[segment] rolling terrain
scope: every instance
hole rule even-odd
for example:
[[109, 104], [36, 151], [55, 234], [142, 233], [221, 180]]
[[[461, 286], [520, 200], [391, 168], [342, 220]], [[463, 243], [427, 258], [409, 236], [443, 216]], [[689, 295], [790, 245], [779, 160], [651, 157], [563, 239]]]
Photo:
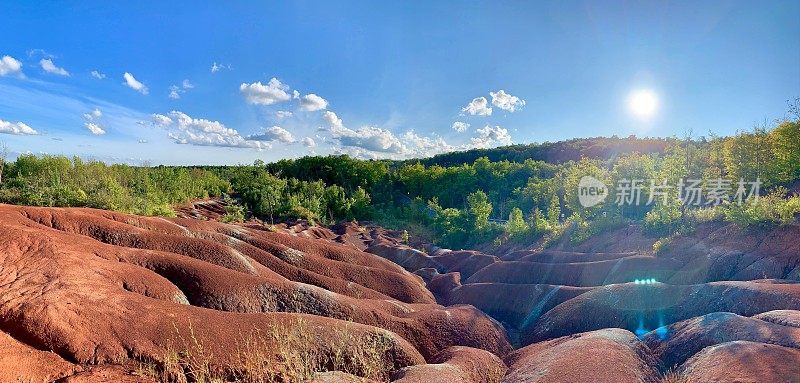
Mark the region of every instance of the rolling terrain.
[[635, 225], [600, 235], [576, 246], [564, 241], [546, 250], [519, 249], [495, 254], [426, 247], [424, 251], [403, 245], [397, 232], [349, 223], [326, 228], [299, 223], [268, 226], [259, 223], [227, 224], [214, 221], [223, 211], [218, 206], [198, 204], [179, 210], [179, 218], [149, 218], [85, 208], [42, 208], [0, 205], [0, 382], [154, 382], [161, 381], [346, 382], [369, 381], [420, 382], [792, 382], [800, 378], [800, 225], [745, 230], [723, 223], [703, 224], [694, 234], [677, 238], [655, 256], [651, 242]]

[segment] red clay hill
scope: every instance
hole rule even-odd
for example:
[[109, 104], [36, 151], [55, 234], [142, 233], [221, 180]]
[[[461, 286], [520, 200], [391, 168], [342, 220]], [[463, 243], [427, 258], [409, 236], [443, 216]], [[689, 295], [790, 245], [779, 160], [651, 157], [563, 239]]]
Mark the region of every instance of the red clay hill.
[[749, 231], [722, 224], [705, 224], [694, 235], [677, 238], [656, 256], [647, 248], [653, 244], [634, 227], [598, 236], [579, 246], [558, 245], [550, 250], [519, 250], [493, 254], [430, 248], [425, 252], [402, 245], [395, 234], [378, 227], [344, 224], [327, 229], [304, 224], [267, 226], [259, 223], [223, 224], [203, 217], [220, 213], [215, 206], [195, 206], [180, 210], [182, 218], [148, 218], [91, 209], [36, 208], [0, 205], [0, 382], [381, 382], [794, 382], [800, 380], [800, 310], [800, 228], [797, 224], [769, 230]]

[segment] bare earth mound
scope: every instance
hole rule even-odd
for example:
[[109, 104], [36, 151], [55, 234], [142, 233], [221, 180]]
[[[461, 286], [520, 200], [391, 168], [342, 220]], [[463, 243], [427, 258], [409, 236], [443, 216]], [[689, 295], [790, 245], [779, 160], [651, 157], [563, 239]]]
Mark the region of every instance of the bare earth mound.
[[471, 306], [442, 307], [436, 303], [420, 278], [376, 256], [339, 245], [241, 226], [182, 219], [143, 218], [96, 210], [27, 208], [2, 205], [0, 211], [0, 328], [4, 345], [0, 363], [14, 368], [0, 368], [0, 382], [20, 379], [49, 381], [73, 375], [76, 380], [94, 365], [147, 366], [161, 372], [177, 356], [210, 376], [239, 377], [260, 368], [262, 374], [304, 374], [297, 369], [328, 366], [362, 376], [383, 377], [404, 366], [420, 364], [451, 346], [469, 346], [504, 356], [510, 349], [503, 327]]
[[496, 256], [475, 251], [453, 251], [431, 247], [426, 253], [401, 244], [397, 234], [378, 227], [344, 223], [328, 229], [301, 222], [268, 226], [259, 223], [225, 224], [213, 221], [225, 210], [210, 202], [180, 209], [180, 219], [146, 218], [91, 209], [34, 208], [0, 205], [0, 382], [153, 382], [220, 379], [228, 381], [335, 382], [658, 382], [668, 371], [672, 380], [692, 382], [790, 382], [800, 380], [800, 272], [799, 225], [752, 232], [721, 224], [703, 225], [695, 235], [676, 238], [667, 250], [656, 256], [647, 250], [649, 239], [632, 226], [594, 237], [576, 247], [562, 242], [550, 250], [519, 250]]
[[[800, 324], [800, 248], [796, 240], [800, 235], [800, 225], [796, 224], [770, 229], [740, 229], [733, 225], [717, 223], [702, 225], [694, 235], [678, 237], [660, 254], [654, 255], [651, 249], [655, 239], [644, 236], [638, 228], [633, 226], [598, 235], [577, 246], [564, 241], [547, 250], [511, 249], [477, 270], [469, 269], [467, 274], [440, 262], [437, 253], [430, 255], [401, 246], [380, 245], [366, 249], [422, 275], [441, 304], [472, 304], [502, 323], [518, 350], [505, 359], [510, 370], [503, 381], [511, 382], [610, 381], [654, 382], [660, 380], [769, 382], [800, 381], [800, 374], [787, 366], [784, 374], [770, 374], [763, 366], [778, 368], [783, 364], [776, 355], [784, 355], [788, 364], [794, 351], [800, 350], [797, 329]], [[730, 371], [699, 368], [713, 363], [732, 364], [736, 367]], [[748, 375], [743, 372], [751, 362], [757, 367]], [[741, 352], [735, 352], [738, 344], [743, 344]]]

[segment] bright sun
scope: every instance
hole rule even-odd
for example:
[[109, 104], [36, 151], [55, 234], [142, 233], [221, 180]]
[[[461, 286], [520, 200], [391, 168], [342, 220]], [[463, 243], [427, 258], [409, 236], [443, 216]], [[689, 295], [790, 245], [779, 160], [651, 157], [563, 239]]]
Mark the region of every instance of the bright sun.
[[650, 90], [636, 90], [630, 94], [628, 101], [628, 106], [631, 113], [638, 118], [645, 120], [649, 119], [655, 115], [658, 107], [658, 100], [656, 94]]

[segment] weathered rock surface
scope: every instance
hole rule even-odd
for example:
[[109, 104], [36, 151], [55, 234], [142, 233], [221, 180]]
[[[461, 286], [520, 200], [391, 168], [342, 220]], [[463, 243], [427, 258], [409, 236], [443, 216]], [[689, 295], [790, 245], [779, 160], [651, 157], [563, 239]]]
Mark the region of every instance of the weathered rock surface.
[[686, 362], [682, 368], [682, 373], [687, 383], [726, 383], [730, 382], [753, 383], [790, 383], [800, 381], [800, 350], [776, 345], [741, 341], [736, 341], [709, 347], [704, 349]]
[[341, 245], [248, 227], [185, 219], [145, 218], [89, 209], [30, 208], [0, 205], [0, 341], [4, 342], [0, 363], [12, 365], [0, 375], [47, 381], [69, 376], [75, 381], [100, 380], [103, 373], [85, 367], [96, 365], [126, 365], [146, 360], [161, 363], [172, 353], [188, 350], [207, 356], [208, 370], [231, 373], [244, 367], [242, 344], [248, 344], [247, 353], [273, 359], [283, 340], [267, 334], [294, 334], [301, 327], [307, 347], [323, 359], [335, 354], [345, 360], [358, 359], [366, 346], [381, 338], [381, 356], [390, 370], [420, 363], [451, 346], [470, 346], [504, 356], [511, 349], [502, 326], [471, 306], [439, 307], [420, 278], [379, 257]]
[[484, 350], [456, 346], [444, 350], [435, 356], [430, 362], [431, 364], [420, 365], [405, 367], [393, 375], [393, 382], [402, 383], [451, 383], [455, 382], [466, 383], [499, 383], [506, 372], [507, 368], [500, 358]]
[[653, 367], [654, 362], [647, 352], [646, 348], [633, 333], [619, 329], [605, 329], [597, 331], [573, 335], [531, 345], [518, 350], [506, 357], [505, 361], [509, 367], [509, 371], [503, 380], [504, 383], [537, 383], [541, 382], [554, 383], [589, 382], [604, 383], [634, 383], [653, 382], [658, 374]]
[[575, 247], [564, 240], [549, 250], [514, 249], [506, 254], [491, 255], [475, 251], [452, 251], [429, 246], [426, 253], [403, 245], [397, 232], [350, 222], [325, 229], [302, 222], [267, 226], [255, 220], [239, 225], [215, 222], [225, 208], [207, 201], [179, 209], [179, 219], [147, 218], [90, 209], [35, 208], [0, 205], [0, 382], [154, 382], [159, 380], [138, 370], [167, 372], [171, 360], [181, 359], [180, 373], [192, 371], [233, 379], [252, 373], [279, 375], [287, 381], [328, 382], [363, 382], [392, 380], [398, 382], [657, 382], [667, 369], [686, 382], [787, 382], [800, 380], [800, 232], [798, 223], [768, 230], [747, 230], [721, 224], [703, 224], [694, 235], [678, 237], [660, 254], [652, 255], [652, 239], [633, 226], [599, 235]]

